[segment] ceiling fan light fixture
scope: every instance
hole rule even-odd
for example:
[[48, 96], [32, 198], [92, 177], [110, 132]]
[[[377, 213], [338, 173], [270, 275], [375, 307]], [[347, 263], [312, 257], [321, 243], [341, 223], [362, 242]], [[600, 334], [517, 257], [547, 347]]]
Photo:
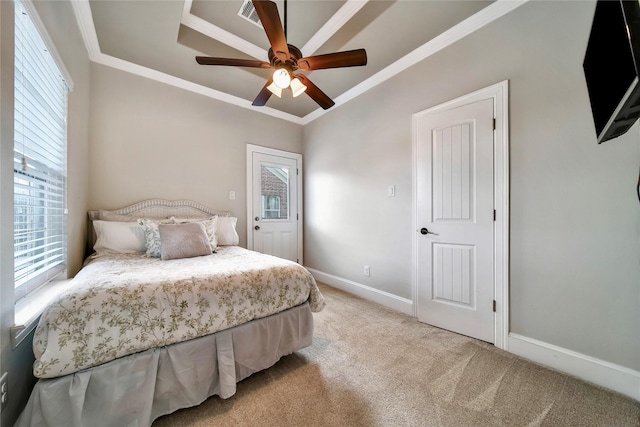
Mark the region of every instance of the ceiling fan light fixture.
[[290, 85], [292, 91], [293, 97], [296, 97], [305, 92], [307, 88], [297, 77], [296, 77], [291, 80]]
[[[264, 106], [272, 94], [281, 97], [283, 90], [290, 87], [294, 97], [304, 93], [325, 110], [334, 106], [335, 102], [320, 89], [303, 73], [295, 75], [298, 70], [305, 72], [325, 69], [362, 66], [367, 65], [367, 55], [365, 49], [358, 49], [303, 57], [302, 52], [296, 46], [288, 44], [286, 34], [287, 14], [287, 0], [284, 0], [284, 27], [280, 17], [277, 2], [270, 0], [243, 0], [243, 9], [242, 14], [246, 16], [256, 14], [268, 38], [270, 46], [267, 52], [268, 62], [250, 59], [208, 57], [196, 56], [197, 63], [202, 65], [233, 66], [274, 70], [273, 76], [266, 82], [251, 105], [256, 106]], [[251, 3], [253, 8], [248, 7]]]
[[279, 97], [281, 97], [282, 92], [282, 88], [281, 88], [277, 85], [276, 85], [275, 81], [268, 85], [267, 88], [268, 90], [275, 95]]
[[280, 68], [275, 71], [273, 75], [273, 81], [280, 89], [284, 89], [289, 87], [291, 81], [291, 77], [288, 70], [284, 68]]

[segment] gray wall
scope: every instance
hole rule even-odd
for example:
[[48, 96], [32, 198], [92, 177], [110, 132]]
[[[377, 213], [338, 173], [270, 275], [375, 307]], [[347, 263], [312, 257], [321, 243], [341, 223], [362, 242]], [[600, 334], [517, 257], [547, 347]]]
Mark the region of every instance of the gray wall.
[[[36, 1], [35, 6], [75, 85], [73, 92], [69, 93], [68, 136], [68, 260], [70, 276], [75, 275], [83, 261], [86, 231], [86, 218], [88, 186], [88, 125], [90, 68], [89, 61], [70, 3], [65, 1]], [[3, 254], [13, 254], [13, 184], [13, 154], [13, 2], [1, 1], [0, 6], [1, 47], [0, 66], [1, 83], [0, 90], [0, 119], [2, 126], [0, 137], [2, 155], [0, 165], [1, 182], [0, 193], [1, 220], [0, 225], [0, 246]], [[14, 308], [13, 281], [13, 257], [4, 256], [0, 259], [1, 345], [0, 372], [9, 371], [9, 404], [2, 412], [1, 423], [7, 426], [12, 425], [24, 405], [35, 380], [31, 373], [33, 358], [30, 335], [16, 350], [11, 348], [9, 329], [13, 324]]]
[[[506, 79], [510, 85], [510, 331], [640, 371], [640, 206], [635, 194], [640, 153], [638, 125], [619, 139], [597, 146], [582, 65], [595, 2], [556, 2], [531, 2], [308, 125], [304, 128], [305, 194], [305, 259], [308, 267], [406, 298], [411, 298], [411, 259], [412, 155], [411, 114]], [[396, 185], [396, 198], [386, 196], [387, 185]], [[371, 266], [371, 277], [363, 277], [362, 270], [364, 264]]]
[[[112, 209], [150, 198], [191, 199], [217, 209], [230, 210], [238, 219], [237, 227], [241, 245], [246, 246], [246, 144], [250, 143], [297, 153], [301, 152], [302, 126], [221, 102], [167, 85], [97, 64], [92, 64], [91, 111], [90, 191], [89, 204], [91, 209]], [[236, 191], [236, 201], [229, 200], [229, 190]]]
[[[193, 199], [212, 207], [231, 210], [238, 218], [242, 245], [246, 244], [245, 143], [303, 153], [305, 165], [305, 258], [309, 267], [406, 298], [411, 298], [411, 185], [411, 114], [505, 79], [510, 80], [511, 218], [511, 331], [640, 371], [640, 208], [634, 194], [640, 152], [637, 125], [626, 135], [599, 147], [596, 142], [581, 65], [594, 6], [592, 2], [532, 2], [302, 128], [295, 125], [89, 62], [68, 2], [38, 2], [37, 7], [76, 84], [69, 103], [69, 261], [72, 274], [78, 270], [84, 249], [87, 209], [120, 207], [146, 198]], [[32, 357], [28, 344], [12, 351], [7, 330], [13, 322], [12, 259], [0, 257], [1, 371], [10, 370], [12, 401], [2, 415], [2, 423], [10, 426], [26, 401]], [[0, 116], [1, 182], [11, 182], [12, 167], [6, 159], [11, 157], [13, 95], [12, 2], [0, 2]], [[13, 226], [11, 185], [0, 189], [0, 245], [3, 254], [12, 253]], [[387, 185], [396, 185], [396, 198], [386, 197]], [[361, 275], [364, 264], [371, 265], [371, 278]], [[228, 201], [228, 190], [236, 190], [237, 200]]]

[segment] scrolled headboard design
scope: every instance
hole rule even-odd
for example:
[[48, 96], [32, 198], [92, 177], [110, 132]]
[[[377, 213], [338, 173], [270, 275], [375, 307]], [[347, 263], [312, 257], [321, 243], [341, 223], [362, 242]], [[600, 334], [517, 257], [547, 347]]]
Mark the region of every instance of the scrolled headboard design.
[[[216, 215], [221, 216], [229, 216], [231, 212], [225, 211], [215, 210], [192, 200], [175, 200], [175, 201], [160, 199], [151, 199], [142, 201], [129, 206], [113, 210], [104, 210], [112, 214], [144, 218], [167, 218], [172, 216], [186, 218], [196, 218]], [[88, 212], [90, 220], [99, 220], [100, 210], [92, 210]]]
[[87, 245], [85, 252], [85, 256], [89, 256], [92, 252], [96, 239], [92, 221], [101, 220], [100, 215], [105, 212], [114, 215], [138, 218], [149, 218], [160, 219], [172, 217], [187, 218], [195, 218], [210, 217], [214, 215], [223, 216], [229, 216], [232, 214], [228, 211], [216, 210], [191, 200], [180, 200], [148, 199], [128, 206], [113, 210], [92, 210], [88, 211], [89, 224], [88, 222]]

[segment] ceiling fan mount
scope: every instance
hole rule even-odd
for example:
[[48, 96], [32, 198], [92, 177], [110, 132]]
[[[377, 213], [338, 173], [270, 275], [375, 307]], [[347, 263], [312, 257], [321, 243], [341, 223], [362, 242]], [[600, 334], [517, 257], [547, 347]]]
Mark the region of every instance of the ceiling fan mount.
[[302, 53], [298, 48], [291, 44], [287, 44], [288, 49], [289, 53], [289, 58], [283, 61], [282, 60], [282, 55], [276, 55], [271, 46], [268, 51], [268, 55], [269, 61], [272, 67], [285, 66], [289, 65], [292, 69], [296, 70], [298, 67], [298, 62], [302, 57]]
[[[286, 31], [282, 25], [276, 4], [269, 0], [251, 0], [254, 6], [271, 45], [268, 52], [269, 62], [253, 60], [196, 56], [196, 61], [202, 65], [238, 66], [256, 68], [270, 68], [275, 69], [273, 76], [269, 79], [253, 102], [253, 106], [264, 106], [273, 93], [280, 97], [283, 89], [291, 88], [294, 97], [306, 92], [314, 101], [325, 110], [336, 104], [333, 100], [312, 83], [310, 79], [303, 73], [294, 74], [297, 70], [308, 71], [332, 68], [339, 68], [366, 65], [367, 61], [366, 51], [362, 49], [305, 57], [297, 47], [286, 42]], [[285, 1], [285, 27], [286, 25], [286, 0]]]

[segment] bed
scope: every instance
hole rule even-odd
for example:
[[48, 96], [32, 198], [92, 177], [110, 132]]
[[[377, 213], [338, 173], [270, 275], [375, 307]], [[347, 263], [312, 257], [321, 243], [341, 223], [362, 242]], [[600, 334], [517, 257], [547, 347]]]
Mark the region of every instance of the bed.
[[34, 335], [34, 375], [39, 378], [16, 426], [150, 426], [155, 419], [178, 409], [198, 405], [214, 394], [227, 399], [235, 393], [237, 382], [276, 363], [281, 357], [311, 345], [313, 330], [312, 312], [323, 310], [324, 300], [311, 274], [303, 267], [293, 262], [247, 250], [239, 246], [235, 219], [227, 212], [216, 211], [192, 201], [170, 201], [153, 199], [115, 210], [89, 211], [93, 231], [90, 244], [95, 250], [65, 291], [44, 310]]

